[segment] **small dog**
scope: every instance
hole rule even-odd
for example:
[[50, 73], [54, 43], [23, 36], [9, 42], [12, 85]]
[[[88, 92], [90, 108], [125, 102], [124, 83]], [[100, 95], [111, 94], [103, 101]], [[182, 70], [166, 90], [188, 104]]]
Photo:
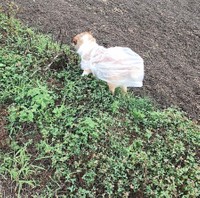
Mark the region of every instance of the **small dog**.
[[143, 87], [144, 69], [143, 59], [129, 48], [119, 47], [104, 48], [104, 47], [97, 44], [96, 40], [90, 32], [83, 32], [73, 37], [72, 41], [77, 52], [81, 57], [81, 67], [83, 70], [82, 76], [87, 75], [91, 73], [98, 78], [102, 80], [107, 82], [110, 91], [114, 94], [116, 88], [120, 86], [122, 90], [125, 94], [127, 91], [127, 87]]

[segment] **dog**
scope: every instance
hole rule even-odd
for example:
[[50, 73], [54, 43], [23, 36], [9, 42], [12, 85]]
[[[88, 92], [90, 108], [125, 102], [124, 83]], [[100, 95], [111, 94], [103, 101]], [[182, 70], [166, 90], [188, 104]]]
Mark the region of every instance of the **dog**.
[[122, 90], [125, 94], [127, 91], [127, 87], [143, 87], [144, 69], [144, 65], [143, 60], [137, 53], [133, 52], [130, 48], [124, 47], [114, 47], [106, 48], [97, 44], [96, 40], [93, 36], [91, 32], [84, 32], [79, 34], [78, 34], [72, 38], [72, 42], [74, 47], [81, 58], [81, 68], [83, 71], [82, 76], [87, 75], [91, 73], [99, 79], [107, 82], [110, 91], [113, 95], [116, 88], [120, 86]]

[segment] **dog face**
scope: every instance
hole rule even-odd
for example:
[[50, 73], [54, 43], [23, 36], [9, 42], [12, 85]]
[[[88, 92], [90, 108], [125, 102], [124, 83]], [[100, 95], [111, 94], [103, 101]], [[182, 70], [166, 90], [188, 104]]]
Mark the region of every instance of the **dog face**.
[[82, 33], [81, 33], [73, 37], [72, 42], [76, 50], [77, 50], [79, 49], [81, 45], [88, 43], [88, 44], [92, 42], [96, 42], [96, 39], [92, 36], [91, 32], [84, 32]]

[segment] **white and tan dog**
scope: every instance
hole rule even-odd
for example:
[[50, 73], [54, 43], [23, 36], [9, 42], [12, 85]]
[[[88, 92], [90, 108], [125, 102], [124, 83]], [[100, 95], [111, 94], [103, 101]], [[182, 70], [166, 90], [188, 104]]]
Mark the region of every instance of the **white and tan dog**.
[[114, 94], [116, 87], [122, 87], [123, 92], [127, 92], [127, 87], [143, 87], [144, 69], [143, 59], [129, 48], [119, 47], [104, 48], [104, 47], [97, 44], [95, 39], [90, 32], [83, 32], [73, 37], [72, 41], [78, 54], [81, 56], [81, 67], [83, 70], [83, 75], [87, 75], [91, 73], [98, 78], [102, 80], [107, 82], [110, 91]]

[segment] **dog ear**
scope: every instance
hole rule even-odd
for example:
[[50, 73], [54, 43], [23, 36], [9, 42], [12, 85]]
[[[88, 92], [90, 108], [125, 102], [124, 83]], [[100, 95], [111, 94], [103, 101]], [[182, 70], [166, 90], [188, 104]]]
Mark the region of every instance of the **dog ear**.
[[73, 37], [72, 42], [75, 46], [77, 43], [77, 38], [75, 37]]
[[93, 31], [90, 29], [87, 30], [87, 32], [92, 35], [93, 35]]

